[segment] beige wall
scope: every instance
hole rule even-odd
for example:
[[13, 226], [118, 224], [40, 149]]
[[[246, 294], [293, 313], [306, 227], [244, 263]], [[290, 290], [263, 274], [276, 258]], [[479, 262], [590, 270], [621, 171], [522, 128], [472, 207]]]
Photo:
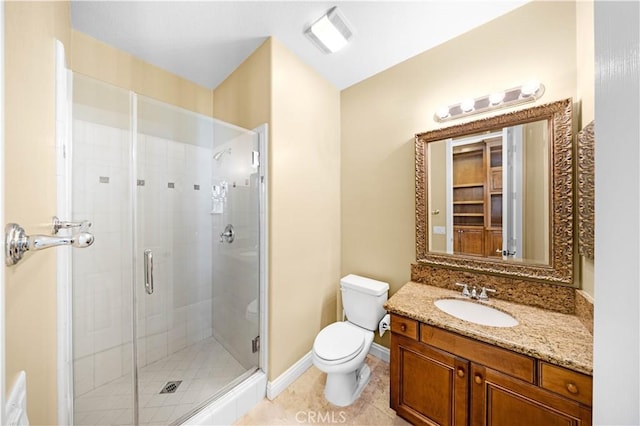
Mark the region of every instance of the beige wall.
[[270, 338], [271, 356], [269, 375], [273, 380], [309, 351], [318, 332], [336, 319], [336, 296], [340, 274], [340, 96], [339, 91], [291, 53], [280, 43], [274, 40], [273, 47], [272, 113], [270, 219], [270, 285], [271, 293]]
[[213, 99], [213, 91], [203, 87], [134, 57], [129, 54], [75, 30], [71, 30], [71, 55], [70, 68], [74, 71], [116, 86], [180, 107], [212, 117]]
[[[535, 78], [545, 83], [546, 93], [538, 104], [576, 96], [576, 37], [575, 6], [574, 2], [541, 2], [535, 1], [480, 27], [342, 91], [342, 181], [342, 273], [358, 273], [390, 282], [392, 295], [410, 278], [410, 264], [415, 261], [414, 212], [414, 134], [440, 127], [432, 118], [436, 108], [470, 96], [477, 96], [512, 87]], [[484, 115], [477, 115], [467, 120], [476, 120]]]
[[273, 380], [309, 351], [319, 330], [335, 320], [340, 258], [340, 102], [339, 91], [291, 53], [278, 40], [270, 39], [257, 50], [214, 91], [214, 116], [244, 127], [252, 128], [266, 121], [270, 127], [269, 152], [269, 301], [269, 379]]
[[[5, 2], [5, 221], [20, 223], [28, 233], [49, 233], [51, 218], [56, 211], [55, 162], [55, 38], [67, 45], [69, 40], [69, 2]], [[26, 256], [20, 264], [6, 269], [6, 385], [10, 389], [20, 369], [27, 372], [28, 403], [28, 415], [32, 425], [55, 424], [57, 420], [56, 391], [56, 253], [52, 250]]]
[[[427, 184], [428, 184], [427, 191], [429, 195], [428, 201], [429, 205], [428, 212], [430, 218], [429, 235], [429, 250], [446, 253], [447, 247], [447, 235], [437, 234], [432, 233], [435, 226], [446, 227], [446, 220], [449, 207], [446, 202], [446, 185], [442, 184], [436, 185], [432, 185], [433, 182], [446, 183], [446, 141], [431, 142], [427, 146], [427, 165], [428, 169]], [[435, 210], [440, 212], [436, 215], [431, 214]]]
[[[595, 61], [594, 57], [595, 53], [594, 38], [594, 4], [593, 0], [583, 0], [576, 3], [576, 22], [577, 38], [576, 45], [577, 67], [577, 99], [581, 105], [581, 118], [578, 128], [579, 130], [594, 120], [595, 114], [594, 108], [595, 102]], [[594, 296], [594, 261], [580, 256], [580, 262], [581, 266], [580, 273], [582, 289], [592, 297]]]
[[272, 39], [268, 39], [259, 47], [228, 77], [213, 91], [213, 115], [219, 119], [248, 129], [252, 129], [264, 123], [271, 123], [271, 83]]

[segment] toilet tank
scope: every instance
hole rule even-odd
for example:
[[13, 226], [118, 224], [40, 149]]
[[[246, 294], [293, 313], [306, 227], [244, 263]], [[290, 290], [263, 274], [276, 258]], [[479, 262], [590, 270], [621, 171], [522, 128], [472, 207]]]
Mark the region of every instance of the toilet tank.
[[386, 312], [383, 306], [387, 300], [389, 287], [388, 283], [383, 282], [356, 275], [351, 274], [340, 279], [343, 307], [345, 311], [348, 321], [363, 328], [373, 331], [378, 328], [378, 324]]

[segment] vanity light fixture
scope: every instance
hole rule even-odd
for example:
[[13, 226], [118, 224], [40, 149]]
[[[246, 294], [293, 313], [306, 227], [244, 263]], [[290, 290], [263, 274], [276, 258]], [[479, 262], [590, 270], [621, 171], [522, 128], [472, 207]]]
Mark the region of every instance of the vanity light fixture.
[[321, 50], [325, 53], [334, 53], [346, 46], [353, 33], [349, 27], [346, 20], [335, 6], [305, 30], [305, 35]]
[[473, 99], [466, 99], [456, 104], [441, 107], [437, 109], [434, 115], [435, 122], [443, 122], [458, 118], [516, 105], [537, 100], [544, 94], [545, 88], [543, 84], [536, 80], [532, 80], [520, 86], [503, 91], [494, 93]]

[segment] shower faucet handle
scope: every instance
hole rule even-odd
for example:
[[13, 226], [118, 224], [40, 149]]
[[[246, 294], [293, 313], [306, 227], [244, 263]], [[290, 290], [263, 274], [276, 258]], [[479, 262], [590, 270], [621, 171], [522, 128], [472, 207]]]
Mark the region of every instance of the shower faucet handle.
[[232, 224], [228, 224], [222, 233], [220, 233], [220, 242], [222, 243], [224, 242], [231, 243], [234, 241], [235, 237], [235, 232], [234, 228]]

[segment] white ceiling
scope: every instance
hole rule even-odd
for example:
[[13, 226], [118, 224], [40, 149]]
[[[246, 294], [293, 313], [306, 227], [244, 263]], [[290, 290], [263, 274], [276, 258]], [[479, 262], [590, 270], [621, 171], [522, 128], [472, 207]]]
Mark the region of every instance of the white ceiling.
[[[480, 1], [448, 1], [257, 1], [170, 1], [73, 1], [71, 7], [73, 28], [114, 46], [150, 63], [209, 88], [215, 88], [269, 36], [274, 36], [297, 56], [341, 90], [491, 20], [520, 6], [529, 0]], [[350, 23], [355, 33], [351, 43], [341, 51], [330, 55], [320, 52], [303, 34], [304, 29], [336, 4]]]

